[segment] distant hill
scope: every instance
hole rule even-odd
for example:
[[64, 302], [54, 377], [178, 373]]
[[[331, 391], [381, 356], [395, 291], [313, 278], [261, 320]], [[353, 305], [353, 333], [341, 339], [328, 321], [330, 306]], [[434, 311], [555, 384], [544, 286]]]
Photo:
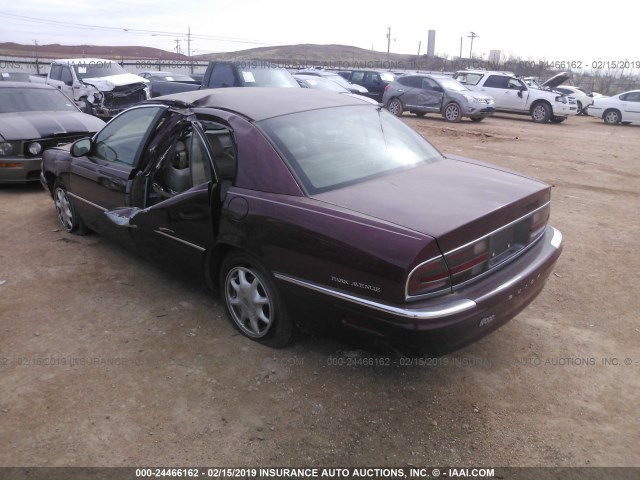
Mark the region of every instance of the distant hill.
[[[255, 48], [233, 52], [217, 53], [198, 55], [196, 59], [211, 60], [231, 59], [238, 60], [273, 60], [277, 59], [302, 62], [311, 61], [362, 62], [387, 62], [387, 53], [350, 46], [333, 44], [327, 45], [304, 44], [290, 45]], [[417, 55], [396, 54], [392, 52], [389, 56], [389, 60], [394, 62], [415, 59]]]
[[149, 59], [186, 60], [189, 58], [185, 55], [177, 55], [176, 53], [160, 49], [140, 46], [107, 46], [85, 45], [64, 45], [56, 44], [40, 45], [36, 46], [32, 44], [26, 45], [7, 42], [9, 43], [0, 43], [0, 56], [28, 57], [36, 57], [36, 47], [38, 57], [49, 58], [71, 58], [75, 57], [100, 58], [117, 60], [124, 59]]
[[[418, 60], [423, 61], [426, 57], [422, 56], [381, 52], [343, 45], [327, 45], [301, 44], [269, 47], [262, 47], [232, 52], [203, 54], [192, 57], [196, 62], [205, 62], [211, 60], [259, 60], [277, 62], [292, 66], [298, 65], [302, 66], [321, 65], [339, 68], [365, 67], [370, 68], [397, 68]], [[42, 58], [96, 57], [118, 60], [159, 59], [168, 61], [175, 60], [189, 60], [188, 56], [160, 49], [140, 46], [111, 46], [50, 44], [37, 46], [37, 55]], [[32, 44], [0, 43], [0, 56], [30, 57], [36, 58], [36, 46]]]

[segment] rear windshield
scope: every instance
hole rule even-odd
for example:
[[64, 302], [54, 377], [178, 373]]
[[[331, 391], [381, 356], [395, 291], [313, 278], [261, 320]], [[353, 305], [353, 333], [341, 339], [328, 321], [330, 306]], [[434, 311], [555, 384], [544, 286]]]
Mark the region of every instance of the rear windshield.
[[353, 184], [439, 160], [443, 157], [437, 150], [406, 124], [384, 110], [369, 105], [335, 107], [286, 115], [257, 122], [282, 155], [308, 194], [315, 194]]
[[269, 87], [288, 88], [290, 87], [299, 88], [298, 84], [289, 72], [280, 68], [249, 68], [239, 68], [239, 72], [241, 84], [246, 87]]
[[25, 88], [0, 88], [0, 113], [8, 113], [34, 111], [70, 111], [79, 112], [78, 108], [63, 94], [57, 90], [53, 89]]

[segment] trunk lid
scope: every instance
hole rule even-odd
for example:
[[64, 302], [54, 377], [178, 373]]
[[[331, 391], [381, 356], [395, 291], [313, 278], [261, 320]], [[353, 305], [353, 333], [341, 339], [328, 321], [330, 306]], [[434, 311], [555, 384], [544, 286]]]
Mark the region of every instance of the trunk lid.
[[[546, 184], [490, 165], [460, 157], [449, 157], [444, 160], [339, 189], [314, 195], [315, 199], [409, 228], [436, 238], [443, 252], [447, 253], [487, 235], [529, 214], [549, 202], [551, 188]], [[506, 246], [510, 239], [502, 238]]]

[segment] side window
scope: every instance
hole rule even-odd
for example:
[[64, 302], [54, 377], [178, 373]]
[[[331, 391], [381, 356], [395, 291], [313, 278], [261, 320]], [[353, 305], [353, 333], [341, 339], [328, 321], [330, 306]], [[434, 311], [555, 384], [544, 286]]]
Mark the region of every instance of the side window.
[[55, 80], [61, 80], [62, 69], [62, 65], [61, 65], [56, 64], [52, 65], [51, 70], [49, 75], [50, 79]]
[[218, 88], [231, 87], [235, 86], [235, 78], [232, 65], [228, 64], [218, 64], [213, 67], [209, 83], [209, 86], [213, 88]]
[[358, 72], [353, 72], [351, 79], [351, 82], [361, 82], [363, 81], [365, 72], [357, 71]]
[[422, 88], [426, 90], [435, 91], [441, 91], [441, 89], [437, 83], [433, 80], [429, 78], [424, 78], [422, 82]]
[[195, 186], [211, 181], [212, 177], [209, 156], [204, 143], [205, 141], [191, 123], [180, 125], [173, 143], [168, 149], [163, 161], [159, 174], [155, 177], [156, 181], [160, 181], [165, 188], [162, 197], [169, 197], [186, 191]]
[[404, 76], [406, 77], [402, 77], [398, 78], [397, 82], [402, 85], [405, 86], [413, 88], [421, 88], [422, 82], [422, 77], [410, 76]]
[[380, 76], [377, 72], [367, 72], [365, 76], [365, 82], [368, 83], [381, 83]]
[[159, 115], [166, 110], [166, 106], [151, 106], [132, 109], [123, 113], [109, 122], [107, 126], [102, 129], [95, 139], [95, 150], [92, 155], [99, 159], [110, 162], [117, 162], [132, 166], [136, 163], [138, 157], [143, 149], [146, 138], [152, 124], [154, 124]]
[[508, 81], [508, 88], [518, 90], [525, 86], [522, 81], [519, 80], [514, 78], [509, 78]]
[[216, 122], [209, 121], [205, 121], [200, 124], [213, 155], [213, 160], [217, 176], [219, 181], [228, 180], [235, 180], [237, 165], [237, 153], [231, 130], [224, 125]]
[[67, 85], [71, 86], [73, 83], [73, 78], [69, 67], [67, 66], [62, 66], [61, 76], [60, 80], [64, 82]]
[[504, 89], [508, 88], [508, 85], [510, 77], [505, 76], [501, 75], [490, 75], [484, 83], [484, 87], [493, 88], [500, 88]]
[[640, 102], [640, 92], [632, 92], [627, 94], [620, 97], [620, 100], [634, 102]]

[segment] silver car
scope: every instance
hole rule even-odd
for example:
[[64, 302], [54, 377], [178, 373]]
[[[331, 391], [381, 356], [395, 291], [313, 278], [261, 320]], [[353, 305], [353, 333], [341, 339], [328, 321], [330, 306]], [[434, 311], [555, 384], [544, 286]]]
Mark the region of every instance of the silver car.
[[446, 121], [457, 122], [463, 117], [468, 117], [473, 121], [480, 121], [495, 112], [494, 99], [490, 96], [477, 92], [473, 92], [459, 82], [448, 76], [431, 74], [410, 74], [399, 77], [385, 88], [382, 103], [393, 115], [400, 116], [405, 110], [422, 117], [427, 113], [440, 113]]

